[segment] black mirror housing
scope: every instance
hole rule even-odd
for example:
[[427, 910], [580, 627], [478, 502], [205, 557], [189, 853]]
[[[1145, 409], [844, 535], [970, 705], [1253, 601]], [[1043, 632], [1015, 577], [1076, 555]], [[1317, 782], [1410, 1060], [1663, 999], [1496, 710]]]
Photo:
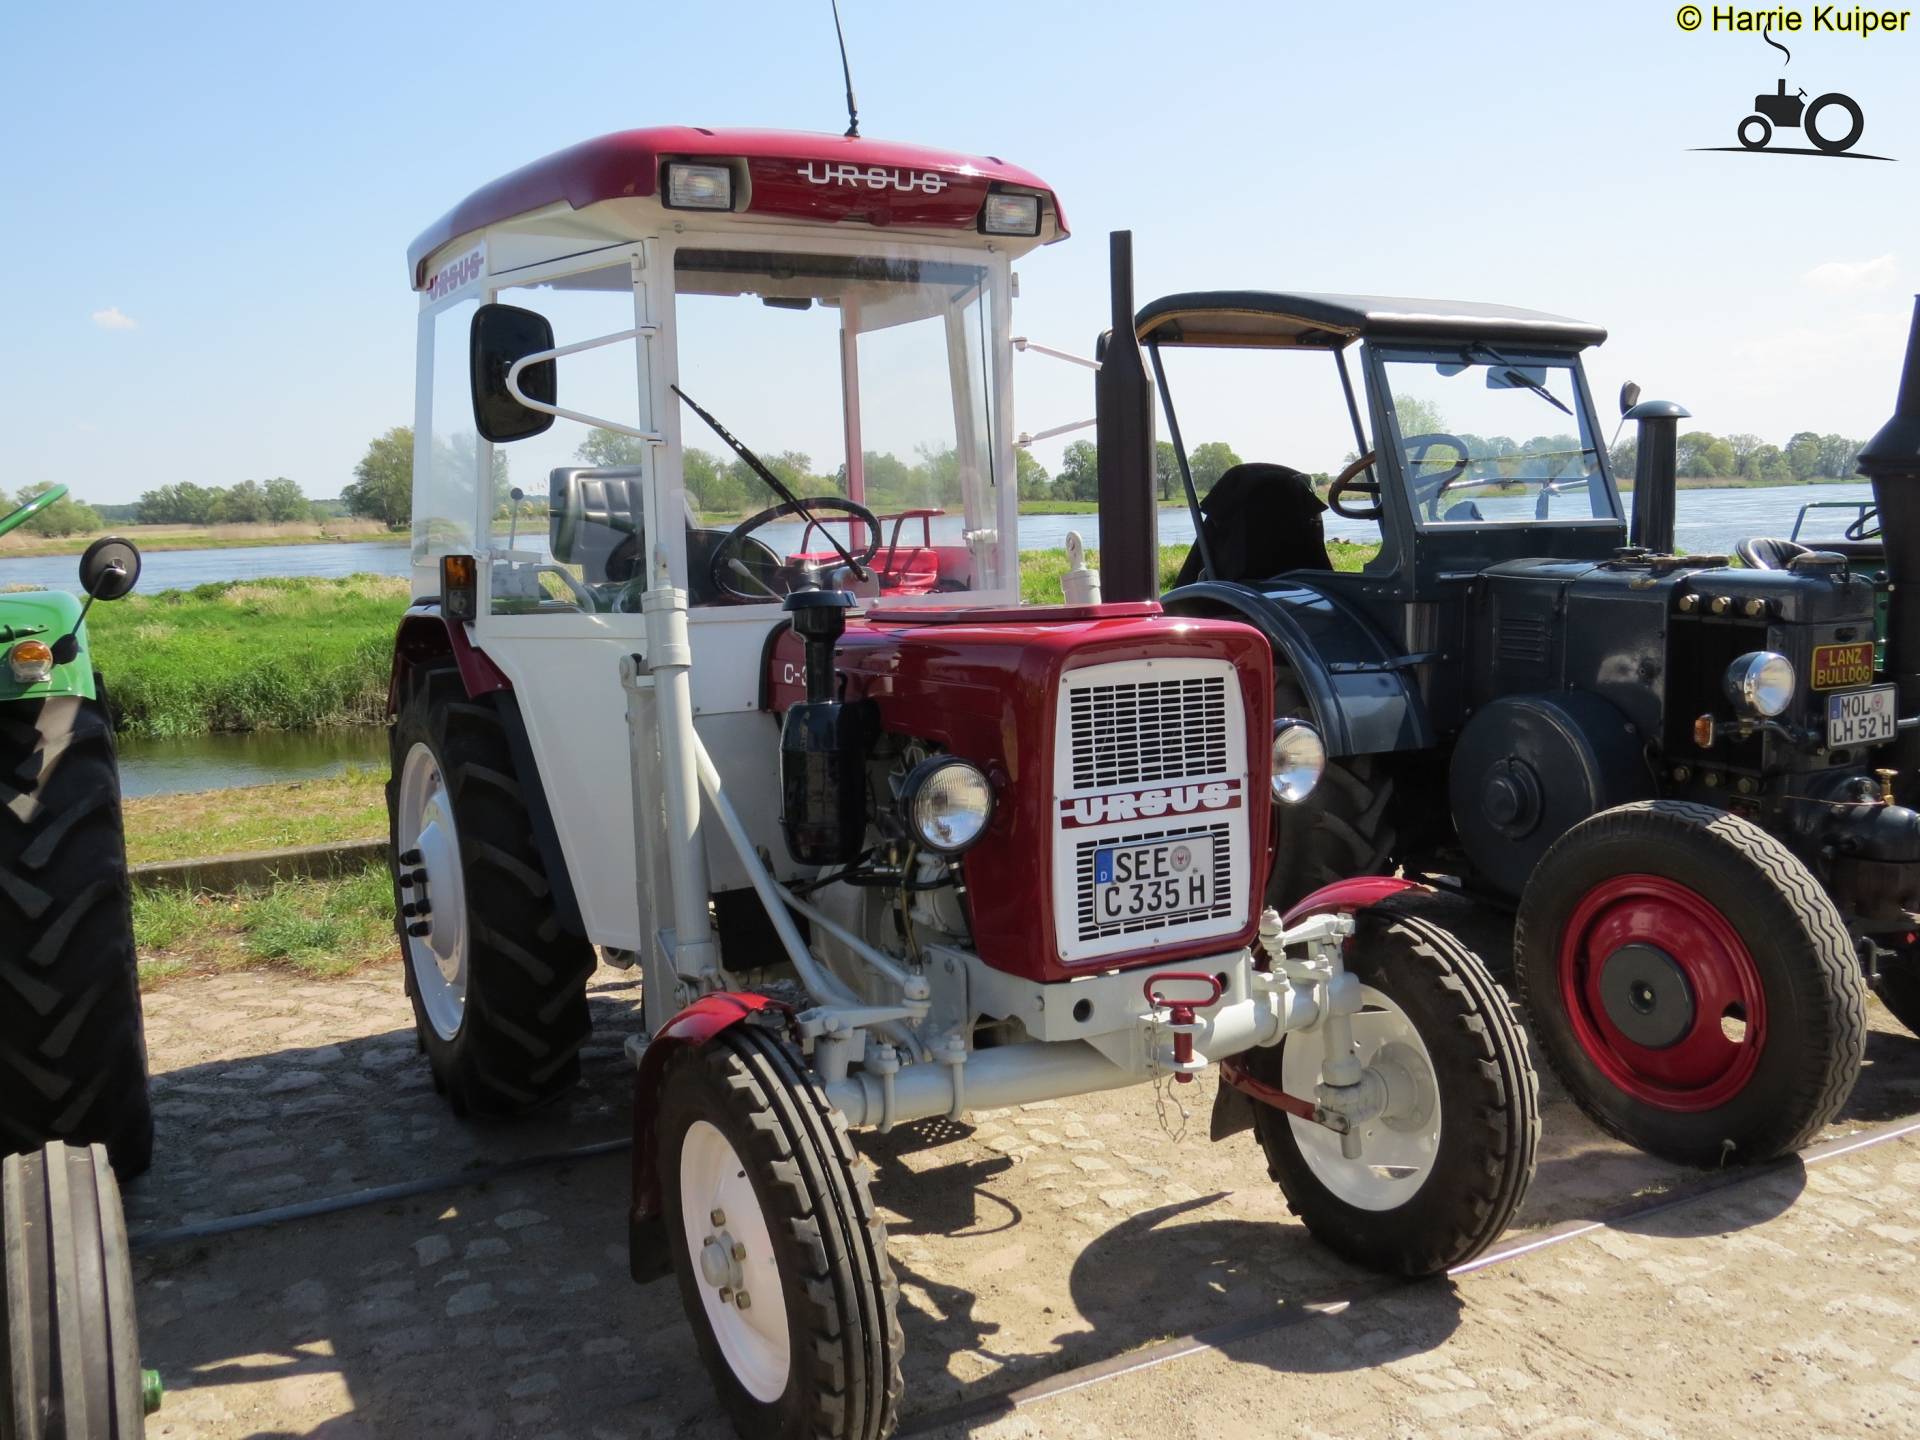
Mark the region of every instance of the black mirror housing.
[[[537, 312], [496, 302], [480, 306], [472, 321], [470, 351], [471, 382], [475, 425], [480, 436], [491, 443], [505, 443], [541, 434], [552, 426], [555, 416], [523, 405], [508, 389], [507, 376], [512, 366], [526, 356], [555, 348], [551, 321]], [[528, 397], [547, 405], [557, 405], [557, 363], [550, 359], [527, 366], [520, 376], [520, 390]]]
[[1636, 383], [1629, 381], [1622, 385], [1619, 395], [1619, 403], [1620, 413], [1623, 419], [1639, 403], [1641, 389]]
[[106, 536], [95, 540], [82, 555], [79, 565], [79, 578], [83, 591], [94, 601], [110, 601], [122, 598], [135, 587], [141, 570], [141, 559], [137, 546], [122, 537]]

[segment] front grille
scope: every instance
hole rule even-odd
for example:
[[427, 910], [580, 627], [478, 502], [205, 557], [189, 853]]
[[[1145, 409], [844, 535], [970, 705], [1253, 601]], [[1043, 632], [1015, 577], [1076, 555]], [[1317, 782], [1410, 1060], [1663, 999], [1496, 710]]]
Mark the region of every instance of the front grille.
[[1069, 692], [1073, 790], [1165, 782], [1222, 773], [1227, 763], [1226, 677], [1212, 676], [1087, 686]]
[[[1150, 831], [1108, 835], [1075, 844], [1078, 939], [1084, 942], [1116, 935], [1142, 934], [1234, 915], [1232, 844], [1227, 822]], [[1213, 837], [1213, 903], [1210, 907], [1102, 923], [1095, 918], [1095, 858], [1098, 848], [1124, 843], [1166, 841], [1195, 836]]]
[[[1057, 952], [1068, 965], [1147, 954], [1158, 948], [1235, 935], [1250, 917], [1249, 742], [1245, 705], [1236, 672], [1226, 660], [1160, 659], [1108, 663], [1065, 672], [1059, 683], [1053, 778], [1052, 892]], [[1101, 852], [1190, 837], [1212, 840], [1211, 889], [1206, 905], [1135, 917], [1100, 914], [1096, 856]]]

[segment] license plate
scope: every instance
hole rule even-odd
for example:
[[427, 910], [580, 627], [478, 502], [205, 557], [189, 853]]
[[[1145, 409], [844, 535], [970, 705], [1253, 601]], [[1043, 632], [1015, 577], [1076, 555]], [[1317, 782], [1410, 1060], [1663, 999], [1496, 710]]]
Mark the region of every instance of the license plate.
[[1895, 686], [1884, 685], [1828, 696], [1828, 746], [1832, 748], [1867, 745], [1894, 738], [1896, 731]]
[[1810, 688], [1814, 690], [1830, 690], [1867, 685], [1872, 682], [1874, 674], [1874, 648], [1871, 642], [1815, 646], [1812, 652]]
[[1098, 848], [1095, 853], [1095, 904], [1098, 921], [1102, 924], [1210, 908], [1213, 902], [1213, 836], [1196, 836], [1167, 841]]

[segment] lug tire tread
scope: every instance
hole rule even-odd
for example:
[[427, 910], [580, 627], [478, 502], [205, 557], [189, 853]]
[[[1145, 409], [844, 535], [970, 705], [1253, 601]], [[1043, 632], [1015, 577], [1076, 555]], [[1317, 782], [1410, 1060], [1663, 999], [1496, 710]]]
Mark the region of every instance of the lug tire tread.
[[[1269, 1175], [1281, 1187], [1290, 1207], [1319, 1239], [1346, 1259], [1369, 1268], [1409, 1276], [1436, 1275], [1483, 1252], [1504, 1234], [1528, 1191], [1535, 1172], [1541, 1125], [1537, 1076], [1529, 1057], [1526, 1036], [1511, 1004], [1476, 953], [1441, 924], [1417, 915], [1361, 912], [1353, 948], [1364, 982], [1389, 995], [1413, 1018], [1395, 987], [1409, 981], [1431, 985], [1447, 1022], [1444, 1034], [1420, 1034], [1435, 1067], [1442, 1102], [1456, 1101], [1447, 1118], [1467, 1115], [1470, 1141], [1454, 1162], [1437, 1164], [1414, 1201], [1388, 1212], [1359, 1211], [1328, 1192], [1302, 1159], [1286, 1113], [1256, 1104], [1255, 1129], [1268, 1161]], [[1277, 1083], [1278, 1049], [1270, 1053]]]
[[784, 1226], [790, 1261], [805, 1264], [797, 1284], [807, 1300], [801, 1349], [813, 1356], [812, 1374], [776, 1408], [761, 1405], [739, 1387], [709, 1334], [679, 1215], [677, 1144], [683, 1125], [662, 1126], [660, 1170], [676, 1271], [705, 1361], [742, 1434], [779, 1434], [786, 1440], [879, 1440], [893, 1431], [904, 1385], [901, 1361], [905, 1341], [898, 1320], [899, 1284], [887, 1257], [885, 1229], [872, 1199], [868, 1167], [855, 1151], [844, 1117], [830, 1102], [817, 1080], [776, 1036], [750, 1023], [734, 1026], [700, 1048], [678, 1052], [660, 1089], [664, 1111], [672, 1093], [691, 1082], [746, 1120], [752, 1153], [741, 1156], [771, 1179], [776, 1193], [762, 1197], [770, 1230]]
[[[417, 665], [408, 672], [390, 734], [391, 774], [387, 787], [396, 933], [421, 1046], [429, 1057], [436, 1085], [459, 1114], [505, 1115], [529, 1110], [558, 1097], [578, 1081], [580, 1052], [591, 1032], [585, 989], [597, 962], [590, 944], [564, 930], [555, 911], [550, 881], [532, 838], [525, 790], [538, 779], [517, 777], [500, 715], [492, 702], [469, 701], [452, 660]], [[398, 880], [400, 845], [396, 831], [399, 778], [408, 750], [420, 739], [428, 743], [439, 760], [459, 835], [468, 909], [468, 994], [462, 1025], [452, 1041], [442, 1040], [431, 1026], [415, 984]]]
[[0, 1152], [33, 1151], [50, 1138], [106, 1145], [120, 1175], [128, 1180], [149, 1168], [153, 1143], [153, 1126], [113, 732], [103, 705], [77, 697], [12, 702], [0, 743], [0, 959]]

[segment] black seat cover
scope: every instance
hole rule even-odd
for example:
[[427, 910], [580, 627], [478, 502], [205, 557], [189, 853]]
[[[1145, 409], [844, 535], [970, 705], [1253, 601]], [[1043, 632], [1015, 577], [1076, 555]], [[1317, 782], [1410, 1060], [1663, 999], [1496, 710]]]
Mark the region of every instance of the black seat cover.
[[1774, 537], [1749, 537], [1735, 541], [1734, 551], [1743, 564], [1749, 568], [1785, 570], [1793, 559], [1813, 552], [1810, 547], [1791, 540]]
[[[1327, 507], [1313, 493], [1307, 475], [1284, 465], [1248, 461], [1226, 470], [1201, 502], [1202, 522], [1218, 579], [1244, 582], [1268, 578], [1293, 570], [1332, 570], [1325, 546], [1322, 515]], [[1185, 586], [1199, 579], [1203, 568], [1198, 544], [1192, 547], [1174, 583]]]

